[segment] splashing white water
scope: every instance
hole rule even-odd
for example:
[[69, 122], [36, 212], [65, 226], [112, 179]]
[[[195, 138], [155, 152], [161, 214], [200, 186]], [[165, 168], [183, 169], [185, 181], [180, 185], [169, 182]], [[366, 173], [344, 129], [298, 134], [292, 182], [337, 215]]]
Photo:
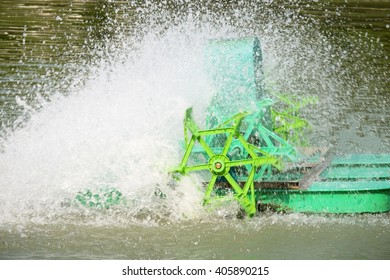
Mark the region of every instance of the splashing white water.
[[[204, 75], [199, 52], [201, 41], [189, 43], [170, 34], [159, 40], [146, 38], [141, 45], [142, 51], [137, 52], [133, 51], [132, 58], [123, 63], [116, 63], [111, 67], [100, 66], [95, 76], [89, 78], [86, 86], [67, 97], [60, 97], [45, 105], [39, 113], [33, 113], [28, 123], [10, 137], [5, 145], [5, 152], [0, 155], [1, 197], [2, 204], [9, 204], [1, 211], [8, 212], [12, 209], [23, 212], [27, 204], [31, 202], [36, 205], [50, 201], [59, 201], [66, 197], [71, 197], [81, 190], [102, 185], [114, 185], [125, 195], [135, 193], [146, 198], [152, 193], [157, 184], [165, 186], [168, 181], [168, 170], [176, 165], [179, 159], [178, 150], [179, 140], [182, 135], [182, 120], [185, 109], [190, 106], [204, 108], [209, 99], [209, 83]], [[149, 202], [145, 200], [146, 208]]]

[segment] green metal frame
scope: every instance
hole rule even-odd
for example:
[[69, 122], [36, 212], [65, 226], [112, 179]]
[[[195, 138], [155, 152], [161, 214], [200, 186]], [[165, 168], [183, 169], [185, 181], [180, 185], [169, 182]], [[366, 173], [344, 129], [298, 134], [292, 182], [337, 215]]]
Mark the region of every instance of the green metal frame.
[[[197, 126], [192, 117], [192, 108], [188, 108], [186, 112], [184, 123], [185, 131], [185, 143], [186, 149], [180, 165], [174, 171], [186, 176], [189, 172], [207, 170], [212, 174], [212, 176], [206, 188], [204, 198], [204, 205], [210, 204], [213, 200], [218, 199], [218, 196], [212, 195], [215, 190], [215, 184], [219, 178], [224, 178], [234, 190], [234, 197], [249, 216], [253, 216], [256, 212], [256, 205], [254, 189], [254, 180], [260, 166], [272, 166], [280, 170], [282, 167], [279, 158], [264, 151], [253, 145], [249, 144], [239, 130], [241, 124], [244, 118], [249, 115], [247, 112], [238, 113], [226, 121], [221, 125], [213, 129], [202, 130]], [[247, 168], [248, 174], [243, 188], [232, 174], [231, 169], [239, 166]], [[196, 144], [200, 145], [204, 152], [204, 160], [202, 163], [199, 158], [192, 164], [189, 162]], [[226, 140], [222, 146], [214, 146], [210, 145], [211, 139], [219, 135], [226, 135]], [[240, 149], [240, 153], [246, 156], [234, 159], [228, 154], [232, 154], [238, 149]]]
[[306, 132], [310, 127], [309, 122], [300, 116], [302, 108], [310, 104], [312, 105], [318, 102], [317, 98], [314, 97], [298, 98], [291, 95], [271, 93], [273, 94], [270, 94], [278, 100], [280, 104], [279, 108], [272, 108], [271, 113], [273, 129], [274, 132], [279, 135], [285, 140], [294, 145], [299, 146], [307, 146], [309, 141], [305, 138]]
[[[216, 194], [215, 186], [217, 182], [223, 180], [231, 186], [234, 192], [234, 197], [240, 204], [247, 214], [251, 217], [256, 211], [256, 205], [254, 187], [254, 181], [268, 180], [272, 179], [277, 171], [282, 169], [282, 162], [296, 162], [302, 159], [301, 155], [288, 141], [291, 130], [297, 130], [296, 134], [308, 123], [296, 115], [294, 109], [280, 112], [272, 109], [273, 100], [267, 98], [263, 83], [261, 46], [258, 38], [243, 38], [243, 39], [211, 41], [205, 48], [207, 70], [214, 83], [216, 92], [208, 109], [206, 120], [206, 129], [200, 129], [193, 120], [191, 108], [186, 111], [184, 122], [184, 147], [185, 151], [180, 166], [173, 171], [185, 175], [190, 172], [207, 170], [212, 174], [205, 191], [204, 204], [208, 204], [220, 196]], [[289, 99], [278, 98], [284, 102], [284, 107], [297, 107]], [[275, 127], [275, 119], [283, 120], [283, 126]], [[231, 116], [235, 111], [246, 110], [254, 113], [241, 112]]]
[[390, 186], [386, 189], [382, 188], [367, 190], [337, 190], [337, 188], [326, 190], [316, 190], [312, 189], [304, 190], [290, 190], [268, 189], [255, 189], [256, 199], [260, 205], [264, 205], [277, 211], [286, 212], [319, 213], [332, 213], [336, 214], [361, 213], [373, 213], [386, 212], [390, 211]]
[[[172, 171], [173, 175], [186, 175], [192, 172], [204, 172], [210, 179], [206, 185], [203, 201], [205, 205], [225, 199], [230, 192], [249, 217], [257, 212], [257, 204], [283, 211], [323, 213], [353, 213], [390, 211], [390, 155], [352, 155], [348, 157], [335, 158], [327, 168], [305, 187], [286, 185], [287, 189], [271, 188], [266, 184], [293, 182], [298, 182], [304, 176], [300, 169], [293, 170], [302, 162], [316, 164], [317, 156], [303, 158], [294, 146], [307, 144], [304, 138], [308, 122], [300, 116], [300, 110], [303, 106], [315, 103], [315, 98], [298, 98], [290, 95], [270, 94], [277, 102], [268, 98], [263, 83], [261, 66], [262, 62], [260, 43], [257, 38], [243, 38], [243, 39], [211, 41], [205, 49], [207, 69], [215, 87], [215, 94], [208, 108], [205, 129], [200, 129], [192, 117], [192, 108], [187, 109], [184, 120], [184, 154], [179, 166]], [[106, 209], [127, 204], [124, 195], [114, 188], [102, 188], [95, 191], [87, 190], [77, 194], [74, 200], [80, 205], [95, 209]], [[165, 199], [165, 194], [156, 188], [155, 195]], [[281, 171], [285, 163], [290, 163], [288, 170]]]

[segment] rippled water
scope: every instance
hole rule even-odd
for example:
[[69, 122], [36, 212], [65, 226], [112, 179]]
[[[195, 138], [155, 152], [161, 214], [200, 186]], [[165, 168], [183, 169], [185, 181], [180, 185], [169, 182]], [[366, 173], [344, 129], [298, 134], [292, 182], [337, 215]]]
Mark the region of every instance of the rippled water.
[[[187, 107], [194, 105], [199, 121], [213, 93], [202, 65], [202, 45], [210, 38], [257, 36], [261, 39], [264, 55], [265, 77], [269, 90], [318, 97], [319, 104], [304, 111], [314, 128], [311, 136], [313, 144], [329, 146], [336, 152], [390, 152], [389, 53], [390, 9], [388, 1], [290, 1], [288, 5], [283, 1], [244, 1], [235, 5], [220, 1], [137, 3], [130, 4], [125, 1], [26, 1], [0, 1], [0, 179], [0, 259], [39, 258], [246, 259], [390, 259], [390, 214], [339, 216], [265, 213], [251, 220], [236, 219], [237, 205], [232, 205], [210, 212], [201, 207], [202, 193], [198, 190], [197, 177], [182, 181], [178, 187], [171, 189], [166, 171], [177, 164], [181, 154], [178, 143], [182, 136], [182, 116]], [[83, 208], [68, 203], [79, 190], [114, 186], [130, 199], [128, 205], [104, 211]], [[155, 196], [156, 187], [168, 195], [165, 200]]]

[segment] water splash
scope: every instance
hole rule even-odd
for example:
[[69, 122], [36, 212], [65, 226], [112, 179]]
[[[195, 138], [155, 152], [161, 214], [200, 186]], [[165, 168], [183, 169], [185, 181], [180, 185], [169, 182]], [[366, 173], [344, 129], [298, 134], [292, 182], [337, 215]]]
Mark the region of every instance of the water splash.
[[[372, 86], [377, 80], [373, 74], [354, 82], [350, 78], [357, 68], [348, 68], [348, 62], [357, 56], [362, 60], [356, 64], [364, 66], [366, 59], [359, 50], [359, 43], [345, 35], [341, 38], [357, 44], [353, 52], [333, 43], [321, 29], [318, 21], [301, 16], [294, 8], [278, 8], [274, 0], [261, 3], [244, 1], [235, 5], [219, 4], [204, 6], [187, 3], [178, 11], [168, 5], [148, 3], [142, 7], [122, 6], [111, 15], [106, 27], [110, 34], [90, 50], [96, 60], [79, 73], [81, 82], [74, 82], [75, 86], [68, 88], [66, 97], [56, 92], [57, 88], [46, 90], [52, 101], [38, 100], [37, 110], [20, 100], [19, 105], [24, 108], [29, 120], [2, 141], [3, 151], [0, 155], [0, 224], [25, 222], [52, 223], [70, 220], [77, 223], [80, 216], [94, 224], [133, 221], [147, 224], [151, 221], [170, 222], [185, 219], [200, 219], [211, 216], [201, 208], [201, 195], [198, 178], [183, 182], [172, 190], [167, 170], [178, 163], [180, 150], [178, 142], [182, 135], [182, 117], [186, 108], [193, 105], [201, 120], [212, 94], [212, 88], [203, 68], [202, 46], [207, 39], [252, 36], [259, 36], [263, 46], [266, 80], [270, 91], [280, 91], [295, 94], [319, 96], [320, 104], [315, 108], [309, 108], [306, 113], [318, 129], [312, 137], [318, 144], [333, 145], [338, 142], [337, 129], [345, 124], [344, 115], [345, 103], [363, 83]], [[64, 206], [64, 201], [86, 188], [98, 189], [102, 186], [115, 186], [132, 203], [124, 209], [114, 209], [101, 214], [92, 210]], [[164, 202], [154, 195], [156, 187], [168, 195]], [[135, 15], [129, 31], [125, 19], [130, 10]], [[229, 215], [236, 210], [233, 206], [218, 216]]]
[[[184, 110], [191, 105], [204, 107], [207, 100], [208, 85], [199, 65], [198, 47], [192, 48], [181, 39], [169, 35], [160, 40], [145, 38], [141, 52], [133, 53], [134, 59], [108, 66], [104, 65], [98, 67], [95, 75], [89, 78], [85, 86], [67, 97], [60, 96], [44, 106], [38, 113], [30, 112], [30, 118], [23, 128], [15, 132], [5, 143], [5, 152], [0, 155], [2, 201], [10, 206], [5, 211], [26, 209], [29, 202], [36, 204], [54, 201], [60, 201], [60, 198], [72, 197], [79, 191], [87, 187], [93, 188], [102, 185], [115, 185], [125, 196], [137, 192], [144, 207], [150, 207], [148, 198], [157, 185], [167, 185], [169, 167], [174, 166], [178, 160], [178, 135], [182, 134], [181, 122]], [[191, 100], [195, 95], [197, 100]]]

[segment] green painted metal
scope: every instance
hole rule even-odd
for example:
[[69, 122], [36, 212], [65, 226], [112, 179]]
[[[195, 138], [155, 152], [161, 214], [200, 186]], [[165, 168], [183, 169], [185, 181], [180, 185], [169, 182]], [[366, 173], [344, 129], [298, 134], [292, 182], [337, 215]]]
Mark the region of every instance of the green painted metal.
[[[284, 139], [283, 147], [291, 146], [287, 149], [293, 150], [291, 144], [302, 144], [304, 139], [301, 132], [308, 126], [308, 122], [299, 115], [299, 109], [309, 104], [315, 103], [317, 99], [310, 97], [296, 100], [291, 96], [273, 93], [272, 95], [277, 99], [278, 103], [282, 103], [277, 109], [270, 106], [274, 103], [269, 97], [264, 87], [262, 64], [262, 54], [260, 42], [255, 36], [249, 38], [245, 38], [225, 40], [211, 40], [205, 47], [205, 54], [206, 68], [214, 86], [214, 95], [211, 102], [208, 107], [206, 119], [206, 129], [211, 129], [216, 127], [238, 112], [248, 111], [253, 113], [253, 117], [247, 117], [245, 121], [248, 127], [245, 132], [246, 139], [260, 131], [261, 137], [268, 138], [268, 130], [274, 133], [279, 137], [278, 142]], [[265, 139], [267, 147], [272, 147], [273, 139]], [[271, 153], [275, 153], [270, 148], [265, 150]], [[277, 142], [276, 146], [280, 146]]]
[[336, 213], [340, 214], [355, 213], [371, 213], [386, 212], [390, 211], [390, 188], [382, 188], [384, 189], [360, 190], [348, 191], [342, 190], [338, 191], [328, 190], [283, 190], [271, 189], [256, 190], [256, 199], [260, 205], [264, 205], [279, 211], [313, 213]]
[[[228, 183], [234, 191], [234, 197], [250, 217], [256, 212], [256, 204], [254, 198], [254, 181], [264, 178], [271, 178], [277, 169], [281, 169], [280, 161], [298, 161], [301, 157], [297, 150], [288, 142], [272, 130], [271, 111], [272, 99], [266, 98], [261, 79], [261, 54], [260, 43], [257, 38], [246, 38], [237, 40], [211, 41], [206, 48], [206, 53], [209, 74], [213, 81], [216, 93], [208, 109], [205, 129], [200, 129], [193, 119], [191, 108], [187, 110], [184, 120], [184, 147], [185, 151], [180, 166], [172, 171], [184, 175], [190, 172], [206, 170], [212, 174], [205, 191], [204, 204], [208, 204], [220, 198], [215, 193], [215, 185], [222, 180]], [[236, 114], [232, 116], [232, 112], [241, 112]]]
[[357, 192], [361, 191], [384, 190], [390, 190], [390, 181], [386, 180], [371, 181], [367, 180], [351, 181], [318, 181], [313, 183], [308, 189], [308, 191], [318, 191], [329, 192], [327, 191], [336, 192], [344, 191]]
[[390, 154], [353, 154], [345, 156], [335, 157], [332, 162], [332, 165], [390, 165]]
[[310, 127], [308, 121], [304, 119], [300, 116], [302, 108], [308, 105], [312, 105], [317, 103], [317, 98], [311, 97], [306, 97], [306, 98], [283, 95], [283, 94], [272, 93], [272, 96], [276, 98], [277, 102], [281, 103], [278, 109], [274, 108], [271, 109], [271, 115], [272, 119], [273, 131], [279, 135], [285, 140], [292, 144], [299, 146], [308, 146], [308, 141], [305, 136], [306, 136], [306, 132]]
[[[272, 206], [279, 211], [308, 212], [313, 213], [369, 213], [386, 212], [390, 211], [390, 171], [389, 167], [383, 167], [352, 165], [348, 166], [340, 165], [331, 165], [322, 172], [317, 181], [313, 182], [307, 189], [294, 190], [268, 189], [256, 189], [256, 199], [260, 204]], [[347, 159], [337, 158], [337, 162], [350, 162], [350, 158], [358, 158], [363, 159], [366, 164], [368, 159], [380, 158], [372, 155], [350, 155]], [[381, 156], [381, 162], [386, 162], [385, 158]]]
[[335, 166], [325, 170], [325, 171], [321, 173], [320, 178], [327, 179], [359, 179], [366, 178], [377, 179], [390, 178], [390, 167], [355, 167], [351, 168], [350, 166]]
[[[253, 216], [256, 212], [256, 205], [254, 193], [254, 180], [257, 174], [265, 171], [260, 166], [274, 167], [281, 170], [280, 160], [275, 156], [271, 155], [257, 147], [249, 143], [240, 132], [242, 121], [249, 114], [245, 112], [236, 114], [221, 125], [213, 129], [202, 130], [197, 126], [192, 117], [192, 110], [191, 108], [186, 111], [184, 123], [185, 131], [185, 143], [186, 147], [185, 152], [179, 167], [171, 171], [185, 175], [190, 172], [206, 170], [210, 172], [212, 176], [205, 190], [204, 203], [206, 205], [216, 200], [219, 200], [219, 196], [215, 194], [215, 186], [217, 182], [222, 179], [229, 183], [234, 191], [234, 197], [246, 212], [248, 216]], [[243, 187], [236, 180], [237, 175], [233, 169], [238, 167], [243, 168], [247, 174], [245, 183]], [[221, 141], [212, 141], [223, 135], [225, 139], [221, 147]], [[196, 144], [200, 146], [202, 150], [198, 148], [196, 154], [193, 151]], [[191, 162], [191, 156], [198, 156]]]
[[[203, 201], [205, 206], [226, 199], [230, 192], [249, 217], [257, 212], [258, 206], [281, 211], [320, 213], [349, 213], [382, 212], [390, 211], [390, 154], [376, 155], [351, 155], [343, 157], [335, 157], [328, 166], [322, 164], [323, 154], [320, 148], [309, 148], [312, 152], [307, 156], [302, 155], [294, 145], [305, 144], [304, 133], [309, 123], [300, 116], [302, 106], [316, 102], [313, 98], [296, 98], [286, 95], [272, 94], [276, 101], [270, 100], [263, 84], [261, 47], [258, 38], [243, 38], [243, 39], [211, 41], [205, 48], [206, 67], [214, 86], [215, 93], [207, 112], [205, 128], [199, 128], [192, 116], [192, 108], [187, 109], [184, 120], [184, 152], [180, 165], [170, 172], [177, 179], [192, 172], [200, 172], [208, 178]], [[76, 195], [75, 200], [79, 205], [96, 209], [106, 209], [118, 205], [126, 205], [126, 200], [120, 192], [114, 188], [106, 188], [93, 192], [89, 189]], [[158, 190], [154, 194], [161, 198], [165, 198], [165, 194]]]
[[212, 40], [204, 47], [206, 67], [214, 86], [214, 96], [208, 108], [208, 114], [206, 124], [206, 128], [211, 128], [218, 124], [222, 123], [238, 112], [246, 111], [255, 112], [258, 107], [254, 102], [265, 97], [265, 92], [263, 87], [262, 62], [262, 55], [260, 43], [257, 38], [240, 38], [242, 39], [219, 40]]
[[[229, 192], [233, 192], [235, 198], [250, 217], [256, 213], [256, 204], [272, 206], [276, 210], [284, 210], [300, 212], [351, 213], [390, 211], [390, 180], [373, 181], [373, 179], [386, 179], [390, 178], [387, 166], [378, 167], [378, 165], [389, 165], [390, 157], [378, 155], [355, 155], [334, 159], [330, 168], [325, 169], [317, 179], [306, 188], [299, 188], [299, 180], [305, 180], [305, 169], [293, 168], [305, 161], [310, 167], [320, 159], [321, 153], [304, 158], [292, 144], [299, 145], [306, 144], [303, 135], [309, 123], [300, 116], [300, 110], [303, 106], [315, 103], [315, 98], [296, 98], [287, 95], [273, 94], [277, 101], [270, 100], [264, 88], [261, 66], [262, 62], [260, 42], [255, 38], [211, 41], [206, 48], [207, 69], [215, 87], [215, 94], [208, 108], [205, 129], [200, 129], [193, 119], [191, 108], [186, 111], [184, 122], [184, 155], [180, 164], [174, 171], [183, 175], [197, 171], [207, 171], [212, 175], [205, 190], [204, 205], [218, 200]], [[288, 186], [297, 184], [294, 189], [285, 189], [277, 186]], [[262, 184], [274, 184], [275, 187], [261, 188]], [[287, 170], [281, 170], [283, 165], [289, 166]]]

